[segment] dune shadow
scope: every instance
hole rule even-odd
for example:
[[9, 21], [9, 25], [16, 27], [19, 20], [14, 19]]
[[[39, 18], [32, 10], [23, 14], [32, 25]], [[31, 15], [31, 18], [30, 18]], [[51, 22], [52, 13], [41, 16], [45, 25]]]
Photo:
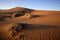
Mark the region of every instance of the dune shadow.
[[[53, 25], [41, 25], [31, 24], [21, 23], [17, 23], [17, 24], [12, 26], [9, 28], [7, 34], [9, 31], [9, 35], [11, 35], [13, 37], [17, 35], [17, 33], [21, 32], [25, 30], [38, 29], [46, 29], [44, 30], [49, 29], [56, 29], [57, 27]], [[23, 36], [22, 34], [21, 38]]]
[[44, 15], [32, 15], [32, 18], [42, 17]]
[[55, 29], [58, 28], [54, 25], [42, 25], [30, 24], [26, 24], [22, 23], [19, 25], [21, 25], [23, 29]]
[[0, 18], [0, 22], [4, 21], [5, 19], [4, 18]]

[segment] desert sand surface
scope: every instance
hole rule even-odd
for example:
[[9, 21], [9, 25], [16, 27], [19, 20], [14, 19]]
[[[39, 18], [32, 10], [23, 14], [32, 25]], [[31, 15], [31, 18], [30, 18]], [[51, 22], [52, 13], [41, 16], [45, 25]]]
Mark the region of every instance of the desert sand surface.
[[[13, 17], [13, 18], [5, 18], [5, 19], [0, 19], [0, 38], [1, 40], [60, 40], [60, 11], [48, 11], [48, 10], [33, 10], [33, 11], [30, 11], [30, 8], [29, 11], [32, 14], [32, 17], [31, 18], [28, 18], [27, 16], [19, 16], [19, 17]], [[0, 18], [2, 17], [2, 14], [4, 16], [4, 14], [6, 15], [5, 13], [6, 13], [6, 11], [5, 12], [3, 11], [0, 12], [0, 15], [1, 15]], [[7, 12], [7, 15], [11, 14], [9, 12], [13, 13], [12, 12], [14, 12], [13, 9], [9, 9], [12, 10], [12, 12], [11, 11]], [[18, 7], [17, 10], [21, 10]], [[14, 8], [15, 11], [16, 11], [16, 8]], [[23, 9], [28, 11], [27, 9]], [[28, 16], [29, 16], [29, 15]]]

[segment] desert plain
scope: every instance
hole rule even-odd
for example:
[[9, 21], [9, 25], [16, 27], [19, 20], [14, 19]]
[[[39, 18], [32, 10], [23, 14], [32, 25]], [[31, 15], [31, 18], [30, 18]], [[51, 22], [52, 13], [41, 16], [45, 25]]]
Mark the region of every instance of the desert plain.
[[[60, 11], [53, 11], [53, 10], [32, 10], [33, 9], [21, 8], [21, 7], [16, 7], [16, 8], [8, 9], [8, 10], [0, 10], [0, 40], [60, 40]], [[22, 16], [19, 14], [19, 15], [17, 15], [18, 13], [20, 13], [20, 12], [23, 13]], [[16, 13], [16, 14], [15, 13]], [[15, 14], [15, 15], [14, 14]], [[16, 16], [15, 16], [16, 15]]]

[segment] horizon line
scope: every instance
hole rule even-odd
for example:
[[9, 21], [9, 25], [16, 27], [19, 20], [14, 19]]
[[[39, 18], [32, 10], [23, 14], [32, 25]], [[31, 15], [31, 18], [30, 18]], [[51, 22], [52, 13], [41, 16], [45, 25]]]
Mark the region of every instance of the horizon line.
[[[36, 9], [24, 7], [20, 7], [23, 8], [24, 8], [36, 10], [40, 10], [51, 11], [60, 11], [60, 10], [52, 9]], [[0, 8], [0, 10], [7, 10], [12, 9], [17, 7], [11, 7], [9, 8]], [[19, 7], [19, 6], [18, 5], [18, 7]]]

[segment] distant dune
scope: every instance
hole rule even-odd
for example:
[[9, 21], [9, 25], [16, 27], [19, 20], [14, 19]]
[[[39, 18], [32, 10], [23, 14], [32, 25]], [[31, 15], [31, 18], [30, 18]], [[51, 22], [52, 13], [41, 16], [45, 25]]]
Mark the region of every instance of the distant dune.
[[34, 10], [30, 9], [20, 7], [16, 7], [14, 8], [13, 8], [1, 11], [1, 13], [5, 12], [5, 13], [9, 12], [7, 13], [12, 13], [24, 11], [25, 12], [30, 12]]
[[0, 10], [0, 13], [7, 13], [7, 12], [11, 13], [24, 11], [27, 12], [38, 12], [36, 13], [45, 12], [60, 12], [60, 11], [55, 11], [49, 10], [51, 11], [47, 10], [35, 10], [27, 8], [20, 7], [17, 7], [9, 9], [5, 10], [7, 9], [3, 10]]

